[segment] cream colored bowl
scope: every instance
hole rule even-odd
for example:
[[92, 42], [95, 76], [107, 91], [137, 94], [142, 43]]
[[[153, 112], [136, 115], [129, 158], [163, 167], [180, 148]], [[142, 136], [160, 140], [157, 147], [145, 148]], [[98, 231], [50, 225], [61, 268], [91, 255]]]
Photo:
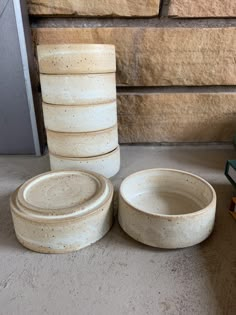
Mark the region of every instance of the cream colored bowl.
[[67, 74], [90, 73], [101, 73], [116, 72], [115, 46], [111, 45], [97, 44], [58, 44], [56, 45], [40, 45], [37, 47], [38, 55], [39, 69], [41, 73], [50, 74]]
[[102, 238], [109, 230], [112, 226], [113, 216], [112, 202], [113, 194], [113, 187], [110, 181], [100, 175], [91, 173], [74, 171], [64, 171], [62, 172], [48, 172], [35, 177], [28, 181], [16, 190], [16, 192], [11, 196], [10, 205], [15, 231], [17, 238], [22, 245], [34, 251], [45, 253], [63, 253], [78, 250], [91, 244]]
[[47, 130], [47, 138], [49, 151], [54, 154], [59, 155], [66, 157], [92, 157], [102, 155], [110, 152], [114, 150], [118, 145], [118, 135], [117, 124], [111, 128], [103, 130], [93, 132], [77, 133], [70, 133], [58, 132]]
[[45, 103], [53, 104], [70, 105], [93, 104], [107, 103], [116, 100], [116, 88], [115, 73], [108, 73], [106, 74], [88, 74], [66, 75], [52, 75], [40, 74], [40, 78], [42, 93], [42, 98]]
[[95, 172], [100, 174], [108, 178], [112, 177], [119, 172], [120, 166], [120, 150], [118, 146], [115, 150], [107, 154], [102, 155], [94, 157], [86, 158], [74, 158], [64, 157], [57, 155], [55, 155], [49, 152], [50, 161], [51, 169], [54, 170], [82, 170]]
[[97, 105], [92, 104], [84, 105], [59, 105], [43, 103], [44, 122], [46, 128], [54, 131], [65, 132], [85, 132], [96, 131], [106, 129], [111, 127], [117, 124], [117, 111], [116, 100], [106, 103], [97, 104]]
[[119, 212], [118, 216], [120, 225], [124, 231], [137, 241], [151, 246], [163, 248], [179, 248], [191, 246], [199, 243], [206, 239], [211, 233], [214, 225], [216, 206], [216, 195], [214, 190], [210, 184], [203, 179], [195, 175], [182, 171], [167, 169], [151, 169], [135, 173], [127, 177], [122, 183], [120, 188], [119, 207]]

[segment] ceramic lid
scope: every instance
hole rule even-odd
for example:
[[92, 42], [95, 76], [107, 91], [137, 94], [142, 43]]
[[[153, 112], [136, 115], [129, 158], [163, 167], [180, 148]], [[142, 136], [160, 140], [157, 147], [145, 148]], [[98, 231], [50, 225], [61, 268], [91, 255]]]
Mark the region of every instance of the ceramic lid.
[[113, 194], [113, 188], [111, 182], [103, 176], [94, 173], [79, 171], [54, 171], [39, 175], [25, 182], [18, 190], [15, 200], [16, 208], [23, 214], [32, 217], [52, 219], [68, 218], [85, 215], [94, 211], [105, 203]]
[[104, 73], [115, 72], [116, 70], [115, 45], [99, 44], [58, 44], [56, 45], [40, 45], [37, 47], [39, 67], [40, 73], [51, 74], [76, 74], [85, 73], [89, 74], [96, 73]]

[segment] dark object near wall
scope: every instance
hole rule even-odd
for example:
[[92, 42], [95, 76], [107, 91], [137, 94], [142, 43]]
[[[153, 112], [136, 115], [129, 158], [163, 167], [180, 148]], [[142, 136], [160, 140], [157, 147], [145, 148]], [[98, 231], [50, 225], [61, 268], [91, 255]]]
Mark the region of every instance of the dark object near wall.
[[34, 100], [32, 91], [37, 88], [37, 86], [29, 73], [34, 73], [34, 65], [33, 56], [31, 50], [31, 45], [30, 29], [28, 23], [28, 18], [25, 1], [13, 0], [4, 0], [0, 2], [0, 95], [0, 154], [33, 154], [40, 155], [43, 148], [40, 144], [34, 106]]

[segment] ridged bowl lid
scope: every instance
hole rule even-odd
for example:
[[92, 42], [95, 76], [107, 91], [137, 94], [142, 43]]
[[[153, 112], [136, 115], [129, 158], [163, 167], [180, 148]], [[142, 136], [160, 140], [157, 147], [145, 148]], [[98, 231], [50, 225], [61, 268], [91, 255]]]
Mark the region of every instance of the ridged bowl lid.
[[37, 48], [38, 55], [39, 69], [40, 73], [49, 74], [81, 74], [106, 73], [115, 72], [116, 70], [115, 45], [97, 44], [59, 44], [57, 45], [39, 45]]
[[58, 219], [64, 219], [86, 215], [94, 211], [104, 204], [113, 194], [113, 187], [110, 181], [101, 175], [94, 173], [79, 171], [54, 171], [41, 174], [25, 182], [18, 190], [15, 199], [15, 204], [16, 208], [21, 214], [32, 218], [57, 220]]

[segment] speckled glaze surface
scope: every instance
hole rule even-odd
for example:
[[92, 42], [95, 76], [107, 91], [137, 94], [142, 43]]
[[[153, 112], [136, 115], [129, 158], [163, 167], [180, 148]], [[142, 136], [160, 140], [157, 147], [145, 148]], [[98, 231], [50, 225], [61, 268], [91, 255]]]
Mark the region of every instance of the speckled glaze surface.
[[77, 171], [63, 171], [61, 172], [48, 172], [35, 177], [28, 181], [17, 189], [11, 196], [10, 204], [16, 236], [22, 245], [34, 251], [46, 253], [61, 253], [78, 250], [95, 242], [101, 238], [108, 232], [111, 227], [113, 219], [113, 211], [112, 207], [113, 189], [111, 182], [102, 176], [97, 174]]
[[91, 132], [70, 133], [58, 132], [47, 130], [47, 138], [49, 151], [54, 154], [63, 156], [68, 157], [92, 157], [102, 155], [110, 152], [114, 150], [118, 145], [118, 135], [117, 124], [111, 128], [103, 130]]
[[69, 105], [92, 104], [96, 104], [107, 103], [116, 100], [116, 88], [115, 73], [107, 73], [105, 74], [85, 74], [63, 75], [54, 75], [40, 74], [40, 79], [42, 91], [42, 98], [45, 103], [54, 104]]
[[195, 175], [182, 171], [167, 169], [151, 169], [135, 173], [127, 177], [122, 183], [120, 188], [119, 203], [119, 211], [118, 216], [119, 222], [123, 230], [133, 238], [138, 241], [151, 246], [170, 249], [188, 247], [199, 243], [206, 239], [211, 233], [214, 225], [216, 206], [216, 195], [212, 186], [203, 179]]
[[41, 73], [50, 74], [67, 74], [90, 73], [101, 73], [116, 72], [115, 46], [111, 45], [97, 44], [72, 44], [68, 45], [64, 44], [57, 45], [40, 45], [37, 47], [39, 67]]
[[43, 108], [45, 127], [50, 130], [62, 132], [85, 132], [96, 131], [106, 129], [116, 125], [117, 121], [117, 111], [116, 100], [106, 103], [97, 104], [79, 105], [61, 105], [49, 104], [43, 103]]
[[90, 171], [98, 173], [108, 178], [112, 177], [119, 172], [120, 168], [120, 150], [118, 146], [115, 150], [107, 154], [101, 155], [96, 157], [86, 158], [73, 158], [58, 156], [60, 155], [55, 155], [49, 152], [50, 161], [51, 169], [54, 170], [79, 170]]

